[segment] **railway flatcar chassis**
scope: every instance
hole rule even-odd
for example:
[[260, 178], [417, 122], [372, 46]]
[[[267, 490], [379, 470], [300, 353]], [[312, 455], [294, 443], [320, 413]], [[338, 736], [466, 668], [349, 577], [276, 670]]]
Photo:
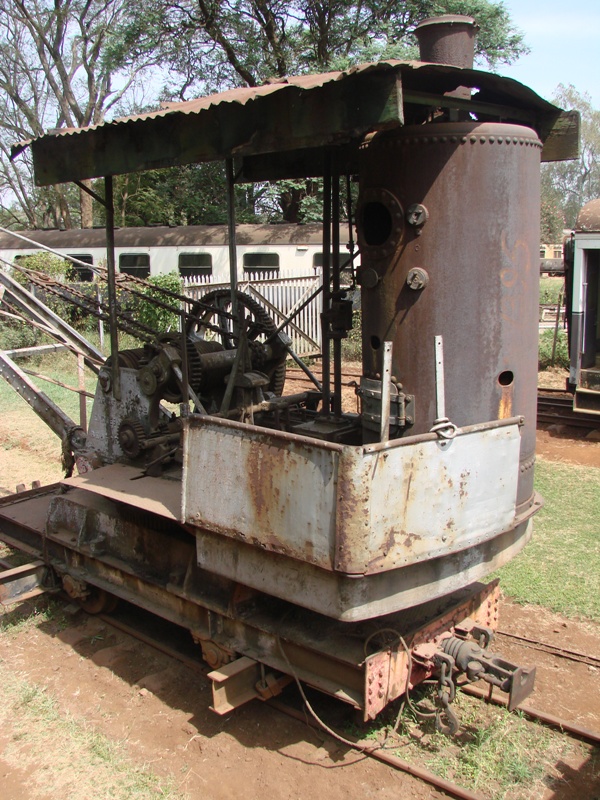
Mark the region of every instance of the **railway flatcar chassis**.
[[[292, 676], [362, 710], [366, 719], [373, 719], [388, 703], [428, 677], [440, 676], [440, 711], [446, 709], [451, 730], [456, 730], [456, 719], [448, 707], [456, 692], [455, 675], [462, 672], [471, 680], [483, 679], [509, 693], [509, 708], [515, 708], [532, 690], [536, 669], [523, 669], [496, 656], [488, 649], [498, 622], [499, 583], [475, 584], [406, 611], [356, 623], [340, 622], [228, 580], [219, 579], [199, 566], [195, 532], [180, 528], [168, 514], [168, 491], [151, 485], [161, 479], [141, 478], [139, 491], [121, 495], [104, 484], [100, 494], [77, 486], [78, 479], [25, 492], [0, 500], [0, 514], [3, 541], [39, 560], [33, 570], [19, 568], [5, 572], [0, 583], [0, 600], [6, 604], [36, 593], [61, 588], [91, 613], [110, 612], [120, 597], [190, 630], [208, 664], [213, 668], [214, 709], [221, 715], [253, 698], [266, 699], [279, 693]], [[154, 499], [152, 508], [139, 502], [150, 492]]]
[[[549, 159], [571, 156], [576, 122], [517, 83], [472, 70], [474, 25], [470, 18], [452, 17], [423, 23], [417, 28], [426, 59], [441, 55], [448, 63], [386, 62], [227, 93], [89, 129], [48, 135], [16, 148], [31, 147], [37, 180], [42, 185], [104, 176], [106, 208], [111, 355], [100, 368], [89, 428], [85, 432], [32, 387], [7, 356], [0, 356], [1, 372], [62, 438], [64, 453], [79, 475], [0, 501], [0, 539], [37, 559], [33, 566], [2, 575], [0, 594], [6, 601], [47, 588], [63, 589], [90, 611], [108, 610], [122, 597], [190, 629], [213, 671], [214, 708], [222, 714], [253, 697], [271, 697], [289, 680], [303, 681], [353, 705], [371, 720], [390, 702], [428, 678], [437, 679], [438, 726], [453, 731], [457, 723], [450, 707], [458, 680], [484, 680], [507, 691], [512, 709], [532, 690], [535, 671], [511, 664], [490, 651], [498, 610], [498, 582], [479, 583], [519, 552], [532, 535], [532, 518], [542, 502], [533, 490], [537, 363], [539, 163], [543, 146]], [[225, 157], [228, 177], [231, 289], [209, 293], [195, 303], [173, 293], [163, 298], [181, 315], [180, 331], [157, 335], [146, 329], [140, 348], [119, 350], [119, 327], [130, 331], [135, 322], [118, 317], [111, 180], [114, 174]], [[261, 305], [236, 289], [235, 180], [272, 180], [300, 175], [323, 177], [322, 379], [312, 376], [314, 391], [284, 395], [289, 340]], [[354, 414], [342, 409], [341, 342], [352, 325], [352, 304], [341, 284], [339, 257], [340, 179], [357, 176], [360, 189], [355, 219], [361, 262], [352, 279], [360, 289], [362, 316], [362, 376], [356, 390], [361, 408]], [[33, 309], [37, 301], [3, 275], [5, 293], [19, 309]], [[71, 330], [65, 340], [90, 357]], [[449, 66], [459, 48], [461, 66]]]

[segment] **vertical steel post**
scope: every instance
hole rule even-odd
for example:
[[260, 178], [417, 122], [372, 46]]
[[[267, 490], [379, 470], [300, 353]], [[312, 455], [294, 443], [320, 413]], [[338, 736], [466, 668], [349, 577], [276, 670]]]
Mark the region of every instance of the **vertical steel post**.
[[331, 396], [330, 384], [331, 380], [330, 335], [331, 287], [331, 197], [331, 151], [325, 151], [324, 158], [323, 197], [323, 272], [322, 276], [323, 282], [323, 310], [321, 316], [322, 353], [322, 410], [324, 414], [330, 414]]
[[85, 392], [85, 369], [84, 356], [78, 352], [77, 356], [78, 378], [79, 398], [80, 420], [80, 425], [83, 430], [87, 432], [87, 402]]
[[[340, 244], [339, 229], [340, 207], [340, 193], [339, 189], [340, 177], [336, 165], [332, 177], [332, 211], [331, 215], [332, 233], [332, 283], [333, 297], [336, 301], [340, 299], [340, 271], [339, 250]], [[341, 340], [340, 331], [336, 331], [336, 335], [333, 339], [333, 381], [334, 389], [333, 404], [334, 416], [340, 417], [342, 412], [342, 373]]]
[[182, 417], [189, 417], [190, 407], [189, 400], [190, 396], [189, 381], [189, 374], [186, 324], [187, 318], [182, 304], [182, 312], [180, 316], [180, 323], [181, 327], [180, 336], [181, 358], [181, 378], [182, 400], [180, 404], [180, 412]]
[[392, 361], [393, 351], [393, 344], [390, 340], [383, 343], [383, 355], [381, 393], [381, 409], [380, 432], [380, 441], [385, 442], [389, 441], [390, 418], [391, 386]]
[[352, 271], [353, 280], [355, 280], [355, 270], [354, 257], [355, 245], [354, 238], [352, 204], [351, 179], [350, 175], [346, 174], [346, 197], [348, 226], [348, 245], [350, 256], [350, 263]]
[[234, 319], [234, 328], [238, 324], [236, 320], [237, 316], [237, 260], [236, 237], [236, 219], [235, 206], [234, 183], [234, 170], [232, 158], [226, 158], [227, 199], [228, 241], [230, 276], [231, 300], [231, 308]]
[[117, 315], [116, 278], [114, 227], [114, 213], [113, 180], [111, 175], [105, 177], [106, 236], [107, 254], [107, 280], [109, 311], [111, 354], [111, 386], [113, 395], [116, 400], [121, 400], [119, 365], [118, 360], [118, 338]]
[[98, 284], [96, 284], [96, 289], [97, 307], [99, 316], [98, 319], [99, 341], [100, 350], [104, 350], [104, 323], [101, 315], [102, 313], [102, 298], [100, 288]]

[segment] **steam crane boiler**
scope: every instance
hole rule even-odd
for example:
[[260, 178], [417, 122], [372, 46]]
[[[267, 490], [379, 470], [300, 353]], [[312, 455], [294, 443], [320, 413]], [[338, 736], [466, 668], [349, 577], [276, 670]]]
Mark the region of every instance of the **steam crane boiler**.
[[[486, 680], [508, 692], [512, 708], [532, 689], [534, 671], [505, 662], [490, 650], [498, 614], [498, 582], [480, 583], [526, 545], [540, 501], [533, 489], [536, 411], [539, 194], [539, 161], [573, 157], [578, 122], [516, 82], [472, 69], [474, 20], [453, 16], [424, 21], [416, 28], [424, 61], [365, 64], [345, 72], [299, 76], [248, 89], [237, 89], [86, 129], [61, 131], [18, 145], [30, 148], [39, 185], [104, 177], [107, 230], [111, 355], [101, 367], [88, 432], [65, 422], [63, 438], [79, 473], [59, 483], [0, 501], [1, 538], [43, 560], [46, 575], [93, 611], [124, 598], [189, 628], [213, 670], [214, 706], [221, 714], [254, 696], [269, 697], [292, 677], [340, 698], [372, 718], [389, 702], [426, 678], [438, 677], [440, 710], [448, 717], [457, 675]], [[210, 291], [192, 304], [182, 297], [181, 332], [150, 336], [137, 350], [119, 350], [112, 220], [112, 176], [132, 171], [225, 158], [228, 179], [231, 288]], [[285, 395], [285, 362], [293, 356], [284, 326], [275, 323], [265, 306], [236, 287], [234, 183], [306, 176], [323, 177], [323, 246], [322, 379], [311, 375], [313, 390]], [[358, 386], [359, 412], [342, 409], [341, 342], [352, 325], [352, 305], [339, 276], [340, 177], [359, 184], [355, 216], [360, 262], [354, 276], [362, 307], [362, 375]]]

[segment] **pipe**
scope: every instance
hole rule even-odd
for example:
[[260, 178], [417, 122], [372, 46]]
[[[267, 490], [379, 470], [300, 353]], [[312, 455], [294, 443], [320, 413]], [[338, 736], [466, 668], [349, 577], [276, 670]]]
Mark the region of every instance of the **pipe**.
[[228, 243], [231, 296], [231, 312], [234, 319], [233, 326], [239, 325], [237, 318], [237, 308], [238, 304], [237, 295], [237, 261], [236, 238], [236, 220], [234, 186], [234, 176], [233, 159], [229, 157], [226, 162], [227, 198]]
[[474, 46], [475, 36], [479, 28], [472, 17], [461, 15], [450, 15], [428, 18], [419, 23], [415, 29], [414, 33], [418, 41], [420, 53], [420, 60], [424, 62], [446, 64], [463, 68], [472, 68], [474, 61]]
[[[340, 270], [339, 249], [340, 243], [339, 228], [340, 206], [340, 178], [336, 163], [336, 167], [333, 173], [332, 182], [332, 285], [334, 298], [338, 302], [340, 295]], [[333, 405], [334, 415], [337, 419], [342, 415], [342, 364], [341, 337], [337, 334], [333, 340], [333, 372], [334, 390]]]
[[327, 150], [324, 155], [323, 198], [323, 266], [322, 271], [323, 293], [323, 308], [321, 316], [322, 351], [322, 413], [328, 416], [330, 412], [331, 396], [331, 365], [330, 342], [331, 280], [331, 190], [332, 186], [331, 153]]
[[110, 327], [111, 359], [111, 388], [115, 400], [121, 400], [120, 379], [120, 373], [118, 359], [118, 333], [115, 254], [113, 182], [112, 176], [108, 175], [105, 179], [106, 238], [107, 248], [107, 281]]

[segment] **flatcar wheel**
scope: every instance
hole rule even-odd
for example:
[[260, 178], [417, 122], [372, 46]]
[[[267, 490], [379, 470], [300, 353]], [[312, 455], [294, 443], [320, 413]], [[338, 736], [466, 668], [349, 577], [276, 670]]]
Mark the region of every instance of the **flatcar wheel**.
[[79, 600], [81, 607], [89, 614], [112, 613], [116, 608], [118, 604], [118, 598], [102, 589], [97, 587], [91, 587], [88, 596]]

